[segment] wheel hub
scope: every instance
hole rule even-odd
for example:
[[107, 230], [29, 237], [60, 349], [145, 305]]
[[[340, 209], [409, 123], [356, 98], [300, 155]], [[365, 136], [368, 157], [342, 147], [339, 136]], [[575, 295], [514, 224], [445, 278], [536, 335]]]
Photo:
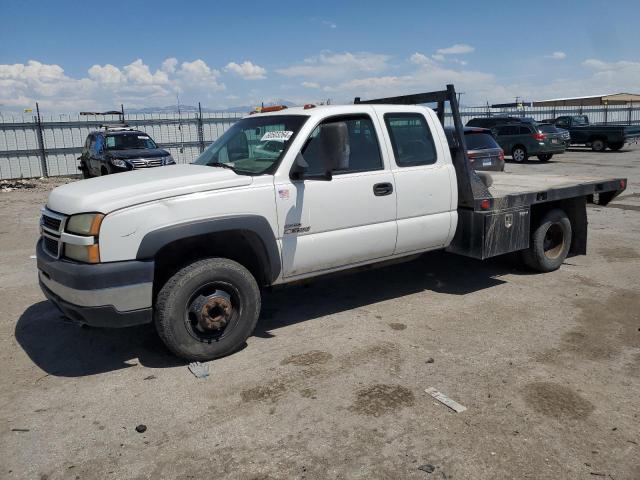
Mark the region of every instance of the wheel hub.
[[197, 320], [197, 328], [204, 332], [220, 331], [226, 327], [232, 315], [233, 308], [230, 296], [225, 292], [218, 290], [212, 294], [207, 296], [201, 295], [195, 299], [191, 305], [190, 311], [194, 314]]

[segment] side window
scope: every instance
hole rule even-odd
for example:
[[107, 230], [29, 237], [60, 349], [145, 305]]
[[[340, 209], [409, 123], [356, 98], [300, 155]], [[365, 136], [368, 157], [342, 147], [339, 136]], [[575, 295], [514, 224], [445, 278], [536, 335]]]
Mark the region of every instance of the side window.
[[330, 127], [339, 124], [345, 126], [348, 133], [348, 151], [343, 168], [332, 173], [337, 174], [381, 170], [383, 166], [378, 139], [372, 121], [367, 115], [361, 116], [354, 116], [333, 118], [323, 122], [314, 129], [302, 150], [302, 156], [307, 166], [305, 170], [307, 174], [320, 174], [324, 173], [326, 163], [325, 156], [330, 155], [339, 155], [341, 152], [332, 152], [330, 142], [326, 141], [330, 136]]
[[531, 127], [523, 125], [519, 127], [519, 134], [523, 135], [527, 135], [532, 133], [532, 131]]
[[397, 166], [404, 166], [427, 165], [434, 164], [437, 160], [437, 156], [434, 141], [424, 116], [418, 113], [386, 113], [384, 117], [387, 128], [389, 132]]
[[515, 126], [509, 125], [511, 126], [503, 126], [498, 129], [498, 135], [501, 136], [509, 135], [513, 135], [517, 134], [517, 127]]
[[95, 136], [95, 141], [91, 150], [92, 155], [96, 155], [100, 154], [103, 148], [104, 142], [103, 136], [99, 134]]

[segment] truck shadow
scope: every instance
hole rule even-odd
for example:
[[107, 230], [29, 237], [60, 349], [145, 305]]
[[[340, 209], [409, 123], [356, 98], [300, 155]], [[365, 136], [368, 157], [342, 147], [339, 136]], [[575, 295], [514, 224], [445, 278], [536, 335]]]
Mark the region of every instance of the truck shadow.
[[273, 292], [264, 296], [261, 317], [253, 336], [268, 338], [273, 336], [272, 331], [280, 327], [315, 319], [323, 316], [353, 309], [383, 301], [426, 291], [462, 296], [505, 283], [499, 277], [506, 274], [530, 274], [518, 267], [512, 254], [485, 261], [475, 260], [443, 252], [433, 252], [423, 255], [414, 261], [353, 273], [340, 273], [300, 284], [275, 288]]
[[[521, 273], [506, 256], [483, 262], [441, 252], [433, 252], [409, 262], [352, 273], [336, 274], [300, 284], [275, 288], [273, 292], [265, 294], [261, 316], [253, 335], [264, 338], [274, 337], [273, 331], [284, 326], [313, 320], [320, 317], [419, 292], [428, 291], [462, 296], [505, 283], [497, 277], [511, 273]], [[165, 368], [183, 366], [188, 363], [173, 356], [164, 346], [151, 325], [119, 329], [84, 328], [62, 321], [58, 310], [49, 301], [42, 301], [27, 308], [20, 317], [15, 328], [16, 340], [35, 364], [49, 375], [65, 377], [81, 377], [134, 367], [136, 363], [149, 368]]]
[[88, 328], [63, 321], [59, 312], [50, 301], [42, 301], [27, 308], [20, 317], [15, 328], [16, 340], [34, 363], [49, 375], [67, 377], [78, 377], [98, 374], [133, 367], [137, 363], [149, 368], [162, 368], [183, 365], [187, 363], [172, 355], [164, 346], [158, 337], [152, 324], [122, 329], [110, 329]]

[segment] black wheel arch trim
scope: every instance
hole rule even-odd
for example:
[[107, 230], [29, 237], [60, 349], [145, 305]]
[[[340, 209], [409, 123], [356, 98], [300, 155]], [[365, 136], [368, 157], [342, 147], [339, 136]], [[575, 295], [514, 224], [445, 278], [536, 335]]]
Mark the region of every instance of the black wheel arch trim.
[[238, 215], [225, 217], [185, 222], [166, 227], [147, 233], [143, 238], [139, 246], [136, 257], [139, 260], [151, 260], [164, 247], [176, 241], [214, 233], [237, 232], [247, 231], [256, 234], [262, 246], [256, 252], [265, 270], [264, 275], [271, 283], [280, 275], [281, 269], [280, 253], [276, 238], [270, 225], [266, 218], [256, 215]]

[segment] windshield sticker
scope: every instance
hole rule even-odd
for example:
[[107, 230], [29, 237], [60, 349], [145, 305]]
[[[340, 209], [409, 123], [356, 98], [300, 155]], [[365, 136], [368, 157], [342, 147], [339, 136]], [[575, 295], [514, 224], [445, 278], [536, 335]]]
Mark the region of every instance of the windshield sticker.
[[147, 136], [137, 136], [138, 139], [149, 139], [149, 137]]
[[265, 133], [261, 139], [261, 141], [271, 140], [282, 141], [288, 141], [293, 134], [293, 131], [270, 131]]

